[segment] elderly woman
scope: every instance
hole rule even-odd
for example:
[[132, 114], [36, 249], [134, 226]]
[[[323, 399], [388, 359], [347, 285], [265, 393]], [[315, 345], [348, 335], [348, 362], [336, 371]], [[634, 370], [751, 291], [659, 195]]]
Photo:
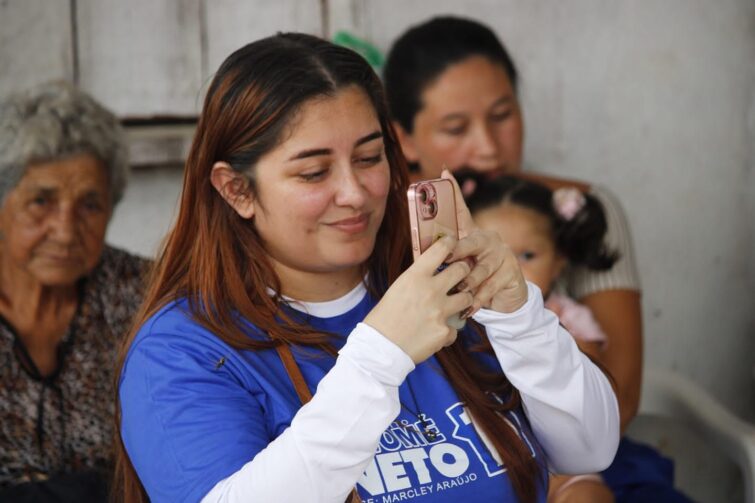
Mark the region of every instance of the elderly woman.
[[125, 188], [128, 169], [122, 131], [115, 116], [85, 94], [64, 83], [50, 83], [0, 102], [0, 500], [94, 500], [105, 497], [105, 470], [110, 464], [113, 405], [111, 388], [116, 347], [140, 302], [144, 260], [105, 245], [104, 239], [110, 217]]

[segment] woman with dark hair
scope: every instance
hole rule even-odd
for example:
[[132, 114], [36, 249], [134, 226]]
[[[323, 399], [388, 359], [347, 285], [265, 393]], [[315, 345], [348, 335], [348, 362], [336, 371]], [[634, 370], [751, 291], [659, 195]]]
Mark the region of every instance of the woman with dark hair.
[[[545, 176], [521, 172], [524, 131], [523, 116], [518, 97], [518, 74], [512, 58], [494, 32], [484, 24], [468, 19], [447, 16], [435, 18], [412, 27], [397, 39], [390, 50], [384, 69], [384, 79], [390, 110], [403, 151], [419, 178], [435, 178], [445, 164], [452, 172], [466, 167], [490, 177], [505, 174], [531, 179], [553, 189], [571, 187], [594, 197], [604, 207], [607, 223], [606, 246], [617, 252], [618, 258], [610, 268], [598, 270], [581, 265], [569, 266], [562, 277], [563, 286], [568, 293], [591, 310], [610, 342], [596, 356], [616, 381], [623, 432], [639, 409], [642, 367], [642, 328], [639, 279], [627, 221], [617, 199], [603, 187]], [[625, 481], [617, 479], [613, 488], [618, 496]]]
[[[210, 85], [187, 163], [179, 214], [154, 271], [147, 298], [122, 354], [119, 381], [117, 494], [126, 501], [308, 501], [329, 502], [416, 499], [420, 501], [544, 501], [547, 468], [572, 473], [599, 469], [609, 464], [618, 441], [618, 407], [606, 375], [579, 351], [570, 336], [545, 309], [538, 288], [526, 283], [516, 262], [494, 234], [477, 230], [459, 195], [461, 239], [441, 238], [412, 265], [406, 197], [407, 169], [391, 127], [379, 79], [358, 54], [305, 34], [281, 34], [246, 45], [227, 58]], [[459, 333], [447, 325], [448, 317], [461, 311], [469, 325]]]

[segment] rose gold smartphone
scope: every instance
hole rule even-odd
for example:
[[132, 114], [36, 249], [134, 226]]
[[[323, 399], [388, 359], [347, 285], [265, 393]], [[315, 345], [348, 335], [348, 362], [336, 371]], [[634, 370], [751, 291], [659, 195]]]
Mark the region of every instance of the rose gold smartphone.
[[412, 243], [414, 261], [435, 241], [446, 235], [452, 235], [458, 239], [458, 229], [454, 188], [450, 180], [443, 179], [434, 179], [411, 184], [408, 190], [408, 197]]
[[[458, 225], [456, 215], [455, 190], [451, 181], [444, 179], [432, 179], [411, 184], [407, 193], [408, 197], [412, 243], [414, 261], [436, 241], [447, 235], [451, 235], [458, 239]], [[448, 325], [458, 330], [464, 327], [465, 323], [458, 313], [447, 320]], [[439, 272], [446, 266], [442, 265], [438, 270]]]

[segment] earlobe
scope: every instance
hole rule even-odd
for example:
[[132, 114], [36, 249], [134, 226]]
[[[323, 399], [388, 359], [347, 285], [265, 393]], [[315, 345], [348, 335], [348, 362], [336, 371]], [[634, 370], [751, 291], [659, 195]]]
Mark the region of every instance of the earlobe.
[[397, 121], [393, 121], [392, 123], [397, 135], [403, 154], [408, 161], [412, 163], [418, 163], [419, 158], [415, 144], [411, 134], [406, 131]]
[[211, 183], [215, 189], [227, 203], [236, 211], [238, 215], [245, 219], [251, 219], [254, 215], [254, 199], [253, 195], [249, 189], [248, 182], [244, 176], [237, 172], [226, 161], [217, 161], [213, 166], [211, 173]]

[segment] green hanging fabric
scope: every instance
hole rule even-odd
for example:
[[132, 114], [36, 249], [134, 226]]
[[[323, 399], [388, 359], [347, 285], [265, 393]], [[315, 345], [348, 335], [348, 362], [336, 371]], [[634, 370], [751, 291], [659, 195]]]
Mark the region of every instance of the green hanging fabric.
[[333, 43], [346, 47], [360, 54], [373, 68], [379, 74], [385, 59], [381, 51], [371, 43], [352, 34], [346, 31], [338, 31], [333, 38]]

